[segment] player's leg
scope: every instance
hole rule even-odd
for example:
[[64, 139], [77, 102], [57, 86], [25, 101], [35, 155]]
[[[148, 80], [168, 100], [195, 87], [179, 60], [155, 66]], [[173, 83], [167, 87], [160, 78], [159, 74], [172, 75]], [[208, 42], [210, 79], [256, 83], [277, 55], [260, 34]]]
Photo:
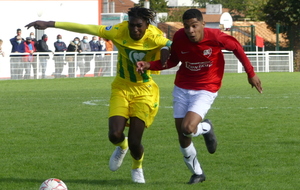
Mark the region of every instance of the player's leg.
[[145, 127], [145, 122], [140, 119], [136, 117], [131, 117], [130, 120], [130, 125], [128, 133], [128, 142], [130, 151], [132, 158], [132, 169], [131, 174], [132, 172], [132, 178], [133, 182], [140, 183], [145, 183], [145, 181], [143, 173], [142, 164], [144, 156], [144, 148], [141, 142], [142, 142], [142, 138]]
[[191, 137], [196, 137], [200, 135], [203, 135], [206, 145], [208, 152], [212, 154], [216, 151], [217, 145], [216, 135], [215, 137], [213, 126], [210, 120], [206, 119], [203, 122], [201, 117], [202, 116], [200, 116], [194, 112], [190, 112], [192, 111], [188, 112], [183, 122], [182, 126], [183, 134], [188, 137], [193, 138]]
[[126, 95], [128, 91], [126, 85], [116, 79], [113, 81], [112, 86], [110, 101], [109, 114], [109, 140], [116, 146], [117, 146], [115, 150], [110, 159], [109, 166], [112, 171], [116, 171], [121, 165], [126, 154], [128, 150], [128, 143], [127, 139], [124, 134], [124, 130], [128, 119], [129, 118], [128, 113], [128, 101]]
[[142, 162], [144, 157], [144, 149], [141, 143], [142, 141], [142, 136], [145, 128], [151, 125], [156, 115], [158, 110], [159, 100], [159, 89], [157, 85], [153, 80], [147, 83], [148, 84], [133, 87], [132, 92], [136, 92], [132, 94], [134, 98], [130, 102], [129, 107], [130, 123], [130, 127], [128, 135], [129, 145], [131, 153], [133, 159], [132, 172], [132, 180], [137, 183], [145, 183], [142, 166]]
[[216, 151], [217, 146], [217, 142], [212, 123], [207, 119], [206, 119], [202, 121], [203, 117], [204, 118], [214, 101], [217, 96], [217, 93], [213, 93], [208, 91], [203, 90], [200, 90], [196, 91], [190, 91], [189, 100], [188, 110], [185, 116], [183, 121], [182, 126], [184, 133], [187, 137], [196, 137], [200, 135], [203, 135], [206, 145], [208, 152], [212, 154]]
[[116, 146], [116, 148], [112, 155], [111, 155], [109, 163], [109, 167], [111, 171], [116, 171], [121, 165], [126, 154], [128, 150], [128, 143], [127, 139], [124, 134], [125, 124], [126, 126], [127, 119], [121, 116], [113, 116], [109, 118], [109, 134], [108, 134], [110, 142]]
[[182, 129], [182, 123], [184, 119], [182, 118], [176, 118], [175, 121], [179, 141], [180, 145], [180, 150], [183, 155], [183, 159], [188, 168], [193, 174], [190, 179], [188, 183], [191, 184], [198, 183], [204, 181], [205, 181], [205, 176], [197, 157], [197, 152], [192, 141], [192, 138], [185, 136]]
[[178, 135], [180, 145], [180, 149], [183, 156], [184, 161], [188, 168], [193, 174], [190, 179], [189, 183], [191, 184], [201, 182], [205, 180], [205, 177], [199, 162], [197, 158], [197, 152], [192, 141], [192, 137], [185, 135], [196, 131], [196, 127], [198, 123], [200, 123], [202, 118], [196, 114], [194, 119], [190, 119], [189, 115], [187, 114], [191, 103], [192, 102], [190, 92], [189, 90], [183, 89], [175, 86], [173, 92], [173, 115], [175, 119], [175, 123]]

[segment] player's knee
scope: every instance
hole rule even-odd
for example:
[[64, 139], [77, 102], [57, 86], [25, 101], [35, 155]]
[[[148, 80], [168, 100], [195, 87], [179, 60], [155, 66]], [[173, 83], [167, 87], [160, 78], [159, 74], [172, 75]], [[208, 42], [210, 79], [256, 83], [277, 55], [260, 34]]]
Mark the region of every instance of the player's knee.
[[110, 142], [112, 142], [114, 144], [121, 142], [120, 141], [124, 136], [123, 132], [117, 131], [110, 131], [108, 135]]
[[194, 126], [190, 124], [185, 124], [187, 125], [183, 125], [181, 129], [183, 134], [188, 137], [191, 137], [192, 134], [194, 134], [195, 126]]

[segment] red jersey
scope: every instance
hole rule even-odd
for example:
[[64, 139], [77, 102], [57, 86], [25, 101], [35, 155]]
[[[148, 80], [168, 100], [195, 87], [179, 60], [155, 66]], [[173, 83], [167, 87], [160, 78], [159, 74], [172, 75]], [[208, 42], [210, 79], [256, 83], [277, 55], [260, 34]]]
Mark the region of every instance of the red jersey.
[[175, 67], [181, 60], [181, 64], [177, 72], [174, 84], [181, 88], [195, 90], [206, 90], [212, 92], [216, 92], [220, 89], [223, 76], [225, 63], [222, 49], [232, 51], [242, 64], [250, 79], [255, 75], [253, 68], [242, 47], [238, 41], [233, 37], [222, 32], [218, 29], [204, 28], [204, 36], [203, 40], [197, 43], [191, 42], [188, 38], [183, 29], [178, 30], [173, 37], [173, 42], [171, 48], [171, 55], [167, 63], [167, 67], [163, 68], [161, 65], [160, 60], [151, 62], [150, 70], [161, 70]]

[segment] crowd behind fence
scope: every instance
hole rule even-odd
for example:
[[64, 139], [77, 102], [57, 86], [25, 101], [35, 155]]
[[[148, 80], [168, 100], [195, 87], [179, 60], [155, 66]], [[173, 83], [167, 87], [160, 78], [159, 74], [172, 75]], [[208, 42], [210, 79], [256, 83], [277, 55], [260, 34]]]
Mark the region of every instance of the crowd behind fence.
[[[58, 78], [63, 78], [67, 77], [71, 78], [84, 77], [109, 76], [116, 76], [117, 51], [102, 51], [100, 52], [89, 52], [79, 53], [75, 52], [35, 53], [31, 55], [27, 53], [11, 53], [9, 63], [0, 63], [3, 64], [9, 64], [7, 71], [11, 73], [4, 75], [10, 77], [5, 77], [0, 75], [0, 79], [25, 79]], [[293, 72], [293, 51], [266, 51], [264, 52], [246, 52], [247, 55], [255, 69], [256, 72]], [[224, 51], [225, 65], [225, 72], [238, 73], [244, 72], [244, 69], [241, 64], [232, 52]], [[175, 74], [179, 66], [163, 71], [160, 74]]]

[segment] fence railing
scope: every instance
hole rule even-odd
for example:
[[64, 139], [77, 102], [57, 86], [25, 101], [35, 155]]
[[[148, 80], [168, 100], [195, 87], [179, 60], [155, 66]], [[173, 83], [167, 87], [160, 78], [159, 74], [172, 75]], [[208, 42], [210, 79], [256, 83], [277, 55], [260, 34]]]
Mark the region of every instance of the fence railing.
[[[266, 51], [262, 52], [245, 52], [247, 56], [252, 64], [254, 68], [255, 72], [293, 72], [294, 70], [293, 59], [293, 51]], [[223, 51], [224, 55], [225, 63], [225, 72], [228, 73], [240, 73], [245, 72], [243, 67], [242, 65], [232, 52], [228, 51]], [[162, 71], [161, 74], [175, 74], [178, 69], [178, 65], [177, 67], [171, 68], [172, 69]]]
[[[44, 53], [46, 52], [36, 53], [32, 55], [25, 53], [12, 53], [6, 57], [0, 57], [0, 79], [29, 79], [52, 78], [70, 77], [71, 78], [82, 77], [105, 76], [116, 76], [117, 51], [104, 51], [102, 52], [86, 52], [82, 53], [66, 52]], [[293, 72], [293, 51], [266, 51], [264, 52], [246, 52], [246, 53], [252, 64], [256, 72]], [[225, 65], [225, 72], [238, 73], [245, 72], [241, 64], [232, 52], [224, 51]], [[175, 74], [179, 66], [163, 71], [160, 74]]]

